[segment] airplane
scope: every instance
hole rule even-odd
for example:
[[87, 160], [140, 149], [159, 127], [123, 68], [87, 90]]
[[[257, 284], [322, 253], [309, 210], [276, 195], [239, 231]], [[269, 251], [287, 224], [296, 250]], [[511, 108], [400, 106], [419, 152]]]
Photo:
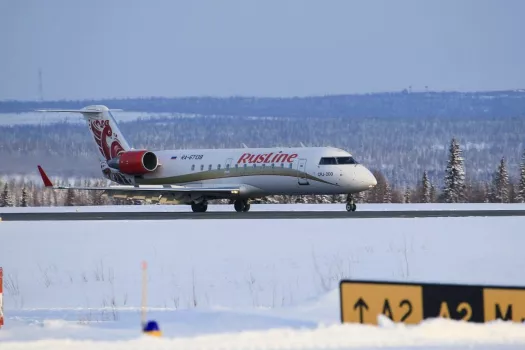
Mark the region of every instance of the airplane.
[[39, 109], [38, 112], [53, 112], [80, 113], [86, 119], [98, 152], [102, 173], [108, 179], [118, 184], [102, 187], [54, 186], [40, 165], [38, 169], [46, 187], [61, 190], [73, 189], [80, 190], [103, 190], [105, 194], [111, 197], [153, 201], [160, 204], [171, 204], [175, 203], [191, 205], [192, 212], [206, 212], [210, 200], [227, 198], [237, 212], [249, 212], [250, 202], [257, 198], [273, 195], [318, 195], [347, 194], [346, 210], [352, 212], [357, 210], [353, 195], [373, 188], [377, 183], [376, 178], [365, 166], [356, 161], [350, 153], [341, 149], [330, 147], [265, 148], [211, 149], [185, 149], [156, 151], [131, 148], [121, 132], [111, 112], [116, 110], [103, 105], [92, 105], [79, 109]]

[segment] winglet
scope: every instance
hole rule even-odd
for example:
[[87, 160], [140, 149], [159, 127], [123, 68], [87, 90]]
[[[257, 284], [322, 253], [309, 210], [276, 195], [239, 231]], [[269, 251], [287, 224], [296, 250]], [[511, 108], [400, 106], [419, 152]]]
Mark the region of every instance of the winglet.
[[44, 171], [40, 165], [38, 165], [38, 169], [44, 183], [45, 187], [53, 187], [53, 185], [49, 179], [47, 175]]

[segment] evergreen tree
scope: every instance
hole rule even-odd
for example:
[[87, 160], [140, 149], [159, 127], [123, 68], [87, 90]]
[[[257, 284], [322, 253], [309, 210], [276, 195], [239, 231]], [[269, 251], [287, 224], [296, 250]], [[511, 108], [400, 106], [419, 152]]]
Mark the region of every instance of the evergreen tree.
[[436, 189], [434, 185], [432, 183], [430, 186], [430, 199], [429, 203], [434, 203], [436, 201], [437, 195]]
[[445, 183], [443, 191], [443, 198], [446, 203], [456, 203], [465, 202], [465, 180], [464, 159], [462, 158], [459, 144], [457, 140], [453, 137], [449, 150], [449, 158], [446, 170]]
[[[359, 192], [353, 195], [355, 203], [367, 203], [367, 199], [368, 193], [370, 191], [362, 191], [364, 192]], [[344, 202], [344, 198], [342, 201], [340, 197], [339, 203], [340, 202]]]
[[90, 191], [88, 204], [97, 206], [105, 204], [104, 203], [104, 192], [102, 191]]
[[22, 195], [21, 202], [20, 206], [23, 207], [28, 207], [29, 197], [28, 199], [28, 192], [25, 186], [24, 186], [22, 190]]
[[72, 206], [76, 205], [76, 196], [73, 189], [67, 189], [66, 197], [64, 203], [65, 206]]
[[520, 166], [520, 174], [516, 197], [515, 201], [519, 203], [525, 203], [525, 151], [522, 156], [522, 158]]
[[9, 193], [8, 190], [8, 186], [5, 182], [3, 190], [0, 196], [0, 207], [5, 207], [6, 205], [6, 199]]
[[411, 203], [411, 193], [410, 188], [407, 187], [404, 194], [404, 198], [403, 199], [404, 203]]
[[428, 176], [427, 171], [424, 171], [423, 175], [422, 184], [422, 195], [421, 199], [422, 203], [431, 203], [431, 185]]
[[390, 185], [387, 181], [385, 184], [385, 188], [383, 200], [382, 202], [385, 203], [392, 203], [392, 190]]
[[485, 203], [490, 203], [491, 201], [492, 195], [492, 191], [491, 187], [489, 183], [485, 182], [483, 186], [484, 186], [484, 191], [485, 197], [483, 201]]
[[0, 207], [12, 207], [14, 206], [14, 202], [7, 183], [5, 183], [4, 186], [2, 193], [0, 197]]
[[400, 190], [395, 188], [392, 188], [391, 204], [392, 203], [403, 203], [404, 198], [404, 194], [403, 191]]
[[484, 183], [478, 181], [473, 183], [469, 183], [467, 187], [469, 188], [468, 197], [469, 204], [470, 203], [482, 203], [484, 202], [487, 195], [486, 194], [486, 188]]
[[509, 178], [504, 158], [502, 158], [495, 174], [494, 175], [493, 187], [492, 196], [492, 201], [496, 203], [509, 203]]
[[515, 185], [511, 183], [509, 186], [509, 203], [516, 203], [517, 189], [517, 184], [515, 187]]

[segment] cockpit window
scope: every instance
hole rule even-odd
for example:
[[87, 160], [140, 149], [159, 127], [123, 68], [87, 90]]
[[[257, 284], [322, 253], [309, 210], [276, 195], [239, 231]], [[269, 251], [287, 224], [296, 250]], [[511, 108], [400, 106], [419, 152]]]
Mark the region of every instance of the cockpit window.
[[322, 157], [319, 164], [322, 165], [333, 165], [337, 164], [336, 159], [335, 157]]
[[349, 156], [347, 157], [337, 157], [337, 163], [340, 164], [358, 164], [358, 163], [353, 157]]
[[326, 165], [347, 164], [358, 164], [358, 163], [353, 157], [349, 156], [345, 156], [345, 157], [322, 157], [319, 163], [321, 165]]

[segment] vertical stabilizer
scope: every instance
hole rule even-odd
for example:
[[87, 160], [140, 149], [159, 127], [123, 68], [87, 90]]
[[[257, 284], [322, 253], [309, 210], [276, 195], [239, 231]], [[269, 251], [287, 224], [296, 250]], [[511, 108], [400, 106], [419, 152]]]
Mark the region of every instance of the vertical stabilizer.
[[79, 110], [65, 109], [54, 109], [38, 110], [45, 112], [60, 112], [81, 113], [88, 123], [89, 128], [91, 132], [98, 151], [100, 162], [106, 162], [126, 151], [130, 150], [130, 147], [120, 131], [117, 124], [110, 111], [105, 105], [92, 105]]
[[120, 173], [118, 170], [112, 169], [108, 166], [108, 161], [118, 156], [122, 153], [131, 149], [129, 145], [120, 131], [116, 122], [111, 113], [110, 109], [103, 105], [92, 105], [78, 110], [68, 109], [53, 109], [37, 110], [44, 112], [57, 112], [80, 113], [86, 119], [98, 152], [98, 156], [101, 163], [101, 170], [106, 177], [121, 184], [131, 184], [133, 177]]
[[118, 156], [123, 152], [130, 150], [130, 147], [120, 131], [116, 122], [108, 108], [104, 106], [90, 106], [85, 109], [96, 108], [101, 112], [95, 113], [82, 113], [87, 122], [99, 152], [100, 161], [107, 161]]

